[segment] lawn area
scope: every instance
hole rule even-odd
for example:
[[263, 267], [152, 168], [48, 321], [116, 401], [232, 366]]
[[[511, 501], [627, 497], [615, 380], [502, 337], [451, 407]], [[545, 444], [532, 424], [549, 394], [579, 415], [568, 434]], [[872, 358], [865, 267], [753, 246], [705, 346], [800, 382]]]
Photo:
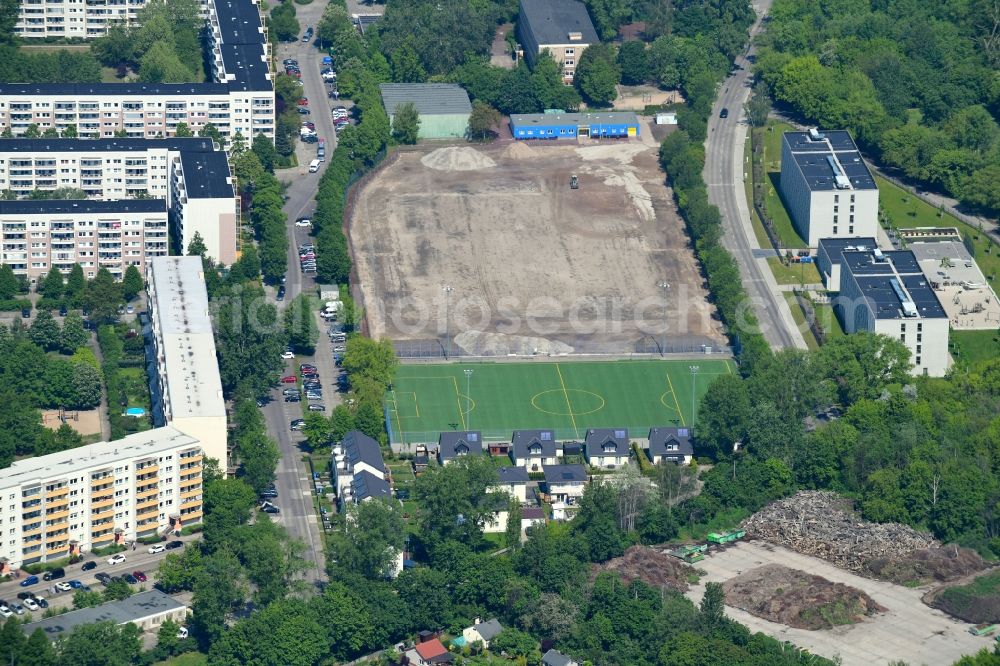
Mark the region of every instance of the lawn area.
[[152, 666], [206, 666], [208, 662], [207, 655], [196, 652], [188, 652], [156, 663]]
[[[626, 427], [640, 435], [653, 426], [691, 425], [694, 402], [704, 393], [713, 377], [734, 371], [731, 361], [705, 358], [694, 362], [653, 360], [593, 362], [542, 362], [402, 365], [398, 369], [393, 391], [385, 396], [392, 442], [436, 442], [441, 430], [481, 430], [484, 440], [509, 441], [513, 429], [553, 429], [558, 440], [580, 439], [590, 427]], [[689, 367], [699, 367], [695, 377]], [[473, 371], [467, 383], [466, 370]]]
[[767, 261], [776, 281], [780, 285], [818, 284], [822, 281], [815, 263], [793, 263], [786, 266], [779, 257], [768, 257]]
[[790, 311], [797, 326], [802, 333], [803, 338], [807, 346], [811, 350], [815, 350], [819, 348], [819, 344], [806, 322], [805, 314], [797, 299], [795, 294], [791, 292], [783, 292], [783, 295], [789, 306]]
[[769, 121], [767, 130], [764, 134], [764, 164], [767, 175], [765, 203], [767, 211], [774, 223], [775, 228], [781, 241], [786, 247], [797, 248], [803, 248], [808, 246], [795, 229], [779, 193], [781, 162], [781, 148], [782, 134], [787, 131], [795, 131], [794, 127], [786, 123], [774, 121]]
[[832, 306], [828, 303], [813, 303], [816, 317], [820, 326], [823, 328], [826, 333], [828, 341], [845, 335], [842, 327], [833, 310]]
[[[152, 426], [150, 415], [151, 409], [147, 377], [144, 368], [138, 367], [124, 367], [119, 369], [118, 374], [120, 378], [122, 392], [126, 396], [127, 406], [131, 408], [140, 407], [145, 409], [146, 416], [128, 418], [126, 428], [129, 433], [148, 431]], [[109, 409], [123, 411], [112, 399]]]
[[995, 358], [1000, 355], [1000, 338], [996, 330], [964, 331], [956, 331], [952, 330], [950, 334], [950, 340], [954, 347], [953, 352], [957, 360], [972, 365]]

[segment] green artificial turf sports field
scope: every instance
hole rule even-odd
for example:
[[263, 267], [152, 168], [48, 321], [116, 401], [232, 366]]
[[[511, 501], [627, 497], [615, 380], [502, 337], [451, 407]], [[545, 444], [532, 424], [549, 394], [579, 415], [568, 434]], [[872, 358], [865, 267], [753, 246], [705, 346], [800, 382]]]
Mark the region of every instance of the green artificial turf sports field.
[[[403, 365], [398, 368], [395, 383], [386, 398], [386, 414], [393, 442], [436, 442], [441, 430], [480, 430], [485, 440], [509, 441], [513, 429], [555, 429], [558, 440], [580, 439], [590, 427], [628, 427], [632, 436], [644, 436], [652, 426], [692, 425], [694, 405], [717, 375], [736, 372], [730, 360], [700, 359], [693, 361], [670, 361], [658, 360], [590, 362], [458, 363]], [[697, 374], [691, 373], [691, 366], [697, 366]]]

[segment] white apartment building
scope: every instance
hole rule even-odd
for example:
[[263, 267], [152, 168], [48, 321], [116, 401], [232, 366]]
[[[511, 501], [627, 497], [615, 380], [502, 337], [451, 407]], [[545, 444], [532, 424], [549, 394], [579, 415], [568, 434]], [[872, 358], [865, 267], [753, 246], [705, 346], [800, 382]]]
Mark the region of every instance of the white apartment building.
[[95, 38], [104, 35], [110, 25], [117, 22], [131, 24], [136, 21], [138, 11], [145, 6], [147, 0], [20, 0], [19, 15], [14, 31], [23, 38]]
[[[166, 139], [129, 139], [117, 138], [94, 140], [51, 138], [0, 140], [0, 190], [8, 190], [18, 197], [28, 197], [33, 190], [80, 189], [91, 199], [109, 201], [148, 197], [165, 200], [169, 211], [170, 227], [179, 251], [185, 252], [195, 232], [202, 234], [209, 256], [227, 266], [238, 259], [239, 205], [226, 156], [209, 138], [175, 138]], [[156, 228], [149, 231], [158, 244], [161, 235], [158, 221]]]
[[198, 439], [207, 457], [217, 459], [223, 472], [227, 469], [227, 420], [202, 264], [200, 257], [155, 257], [148, 263], [147, 282], [150, 316], [156, 362], [158, 395], [152, 398], [161, 403], [166, 424]]
[[0, 232], [2, 236], [2, 263], [11, 266], [16, 275], [25, 275], [32, 285], [54, 266], [67, 275], [75, 263], [80, 264], [86, 277], [91, 279], [102, 266], [120, 280], [129, 264], [144, 267], [146, 259], [169, 254], [167, 202], [163, 199], [107, 200], [28, 200], [0, 201]]
[[0, 471], [0, 575], [29, 563], [58, 559], [200, 522], [202, 514], [202, 448], [198, 440], [173, 428], [167, 427], [130, 435], [120, 440], [89, 445], [45, 456], [21, 460]]
[[910, 351], [913, 374], [939, 377], [946, 373], [949, 365], [948, 341], [949, 335], [949, 319], [935, 292], [928, 283], [913, 253], [909, 251], [885, 251], [874, 249], [869, 251], [843, 251], [840, 275], [840, 294], [834, 301], [835, 310], [848, 334], [864, 331], [881, 334], [900, 340]]
[[781, 191], [790, 216], [798, 232], [811, 248], [816, 248], [820, 238], [842, 238], [875, 237], [878, 230], [878, 188], [848, 131], [830, 131], [821, 133], [813, 129], [808, 132], [785, 132], [782, 141]]
[[34, 123], [42, 131], [54, 127], [61, 132], [70, 126], [76, 126], [79, 135], [88, 138], [109, 138], [122, 131], [134, 139], [174, 136], [178, 124], [183, 122], [195, 133], [211, 122], [225, 137], [240, 133], [249, 141], [260, 132], [273, 139], [275, 123], [275, 103], [266, 30], [256, 0], [208, 0], [206, 7], [211, 54], [213, 82], [156, 84], [137, 83], [45, 84], [11, 83], [0, 84], [0, 132], [9, 128], [14, 135], [21, 135]]

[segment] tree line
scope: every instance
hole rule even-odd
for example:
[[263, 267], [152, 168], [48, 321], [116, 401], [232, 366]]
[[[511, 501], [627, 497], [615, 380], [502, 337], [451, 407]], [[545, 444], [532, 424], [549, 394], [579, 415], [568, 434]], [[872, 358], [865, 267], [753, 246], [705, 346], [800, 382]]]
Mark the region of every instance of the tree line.
[[769, 85], [774, 98], [808, 121], [825, 127], [849, 129], [867, 151], [889, 167], [897, 168], [909, 178], [959, 199], [963, 204], [994, 216], [1000, 209], [1000, 89], [994, 76], [1000, 61], [1000, 42], [996, 38], [1000, 17], [990, 2], [978, 0], [953, 6], [936, 3], [872, 3], [853, 1], [837, 5], [837, 11], [803, 0], [778, 0], [773, 6], [767, 32], [762, 36], [756, 74]]

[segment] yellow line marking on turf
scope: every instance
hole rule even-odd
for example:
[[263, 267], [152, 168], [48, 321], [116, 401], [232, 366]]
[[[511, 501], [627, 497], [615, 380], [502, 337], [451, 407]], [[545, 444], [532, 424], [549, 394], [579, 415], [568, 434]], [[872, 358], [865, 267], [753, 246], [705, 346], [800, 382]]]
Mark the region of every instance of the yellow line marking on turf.
[[668, 383], [670, 387], [670, 391], [673, 396], [678, 415], [679, 415], [681, 426], [686, 426], [685, 422], [682, 410], [681, 410], [674, 387], [672, 385], [672, 381], [669, 374], [667, 374]]
[[462, 429], [466, 430], [465, 420], [464, 415], [464, 411], [461, 404], [460, 392], [458, 386], [457, 379], [453, 376], [451, 376], [454, 385], [456, 396], [456, 401], [461, 419], [462, 423]]
[[576, 437], [579, 437], [579, 432], [576, 424], [574, 415], [568, 392], [558, 362], [555, 365], [563, 391], [567, 406], [567, 410], [572, 422]]
[[404, 441], [403, 430], [401, 424], [399, 410], [399, 405], [397, 400], [394, 395], [393, 401], [394, 405], [394, 411], [396, 415], [398, 434], [400, 441]]

